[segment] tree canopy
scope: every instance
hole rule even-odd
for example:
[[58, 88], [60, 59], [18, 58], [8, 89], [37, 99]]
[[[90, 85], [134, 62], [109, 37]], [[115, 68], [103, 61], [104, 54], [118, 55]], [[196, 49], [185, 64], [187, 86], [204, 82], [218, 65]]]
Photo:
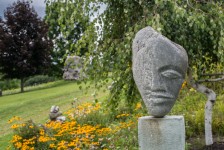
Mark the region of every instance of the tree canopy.
[[24, 78], [28, 77], [32, 75], [44, 73], [49, 67], [51, 63], [51, 58], [50, 56], [52, 48], [52, 43], [47, 36], [48, 28], [46, 24], [39, 18], [35, 10], [31, 7], [29, 2], [21, 1], [17, 1], [10, 6], [5, 10], [4, 15], [5, 21], [1, 20], [0, 23], [0, 72], [4, 74], [4, 78], [16, 78], [21, 79], [21, 90], [23, 93], [23, 84]]
[[[52, 70], [54, 75], [62, 76], [62, 69], [67, 56], [72, 54], [76, 51], [78, 51], [74, 46], [77, 41], [78, 41], [85, 30], [86, 29], [89, 18], [88, 16], [82, 14], [82, 12], [77, 12], [75, 13], [79, 13], [80, 17], [75, 17], [74, 14], [75, 10], [76, 12], [77, 7], [81, 7], [81, 5], [71, 5], [74, 4], [69, 1], [65, 2], [61, 1], [52, 1], [46, 4], [46, 14], [45, 21], [48, 23], [49, 27], [49, 37], [53, 40], [54, 44], [54, 49], [52, 55], [54, 65]], [[80, 53], [75, 52], [78, 56], [82, 56], [87, 51], [87, 47], [83, 47], [79, 52]], [[82, 16], [82, 19], [79, 18]], [[80, 4], [82, 3], [81, 1]]]
[[[86, 29], [82, 36], [70, 50], [74, 48], [79, 49], [88, 44], [88, 53], [85, 54], [86, 62], [85, 66], [89, 76], [99, 87], [111, 78], [113, 82], [109, 99], [109, 103], [115, 108], [119, 105], [121, 97], [124, 98], [129, 106], [135, 103], [140, 98], [135, 85], [132, 75], [132, 62], [131, 60], [132, 56], [131, 51], [133, 38], [138, 31], [144, 27], [151, 26], [155, 29], [160, 32], [171, 40], [183, 46], [188, 53], [190, 61], [190, 67], [194, 69], [196, 79], [200, 77], [200, 74], [218, 69], [223, 71], [224, 61], [223, 53], [224, 55], [224, 28], [223, 30], [224, 22], [224, 5], [223, 1], [203, 1], [189, 0], [185, 1], [179, 0], [148, 0], [144, 1], [140, 0], [136, 1], [130, 0], [90, 0], [82, 2], [83, 4], [77, 0], [68, 0], [65, 8], [70, 7], [75, 4], [78, 5], [82, 4], [82, 7], [77, 7], [76, 9], [68, 19], [66, 15], [60, 16], [70, 22], [70, 28], [73, 28], [74, 24], [71, 20], [74, 18], [81, 20], [84, 18], [77, 12], [94, 16], [99, 9], [99, 5], [103, 3], [106, 7], [104, 12], [96, 19], [86, 25]], [[97, 32], [97, 29], [102, 29], [102, 32]], [[74, 42], [68, 39], [68, 43], [72, 43]], [[67, 30], [62, 32], [66, 34]], [[58, 26], [63, 28], [63, 25]]]

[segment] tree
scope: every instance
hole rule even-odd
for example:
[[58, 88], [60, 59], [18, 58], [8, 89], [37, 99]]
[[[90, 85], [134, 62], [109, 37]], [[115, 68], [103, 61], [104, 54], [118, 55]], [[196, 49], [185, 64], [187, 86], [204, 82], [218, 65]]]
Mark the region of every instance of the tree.
[[[190, 61], [190, 67], [194, 69], [194, 77], [199, 80], [202, 74], [211, 71], [211, 64], [218, 63], [224, 65], [224, 50], [224, 41], [223, 39], [224, 31], [222, 27], [224, 24], [223, 18], [224, 4], [222, 1], [198, 1], [192, 0], [184, 1], [178, 0], [174, 1], [170, 0], [137, 1], [127, 0], [105, 0], [99, 1], [93, 0], [81, 2], [82, 4], [77, 1], [68, 0], [64, 8], [70, 7], [75, 3], [79, 5], [81, 4], [84, 7], [77, 7], [70, 17], [70, 20], [67, 15], [60, 16], [69, 22], [75, 18], [79, 21], [83, 19], [78, 12], [82, 12], [84, 14], [93, 14], [99, 10], [98, 6], [102, 3], [106, 4], [106, 9], [103, 14], [99, 15], [98, 18], [88, 24], [82, 37], [75, 43], [74, 47], [78, 50], [82, 48], [88, 44], [88, 53], [86, 53], [86, 67], [88, 72], [88, 76], [99, 86], [107, 81], [108, 77], [112, 78], [113, 84], [110, 97], [108, 102], [114, 107], [118, 106], [120, 101], [119, 98], [124, 98], [129, 106], [132, 106], [140, 98], [133, 80], [131, 66], [132, 66], [131, 55], [132, 40], [137, 32], [145, 26], [151, 26], [155, 29], [160, 32], [171, 40], [181, 45], [187, 50]], [[98, 22], [97, 28], [102, 28], [103, 32], [96, 32], [96, 22]], [[68, 28], [73, 28], [74, 24], [70, 23]], [[72, 45], [72, 40], [66, 41]], [[68, 31], [62, 31], [63, 35]], [[61, 28], [64, 26], [59, 24]]]
[[[54, 65], [53, 66], [52, 72], [56, 75], [61, 77], [62, 75], [62, 68], [64, 67], [64, 63], [66, 59], [66, 56], [73, 54], [76, 51], [77, 56], [82, 56], [87, 51], [86, 47], [82, 48], [78, 53], [78, 51], [74, 46], [77, 41], [81, 38], [81, 36], [85, 30], [86, 25], [89, 21], [88, 16], [84, 15], [83, 14], [79, 12], [75, 12], [77, 8], [82, 6], [73, 4], [69, 1], [64, 2], [62, 1], [51, 1], [47, 3], [46, 8], [46, 14], [45, 21], [48, 23], [49, 27], [49, 37], [53, 40], [54, 44], [54, 49], [52, 55]], [[78, 19], [74, 17], [74, 13], [79, 13], [79, 15], [82, 15], [82, 20]], [[71, 5], [67, 4], [71, 3]]]
[[31, 7], [29, 2], [21, 1], [17, 1], [7, 8], [4, 13], [5, 21], [1, 20], [0, 29], [0, 72], [4, 74], [4, 78], [17, 78], [21, 80], [21, 92], [25, 91], [24, 90], [24, 79], [32, 75], [38, 74], [45, 73], [49, 67], [51, 62], [51, 56], [50, 56], [52, 48], [52, 43], [47, 36], [48, 29], [46, 24], [40, 19], [34, 9]]
[[[122, 99], [126, 99], [126, 104], [130, 107], [140, 99], [140, 97], [133, 80], [131, 67], [132, 65], [132, 53], [131, 55], [132, 40], [137, 32], [144, 27], [151, 26], [155, 29], [160, 32], [171, 40], [183, 46], [187, 51], [190, 62], [189, 66], [192, 68], [193, 72], [192, 76], [196, 82], [191, 82], [192, 86], [208, 96], [208, 104], [210, 109], [214, 103], [215, 95], [211, 90], [204, 86], [201, 91], [202, 86], [197, 83], [201, 79], [204, 74], [219, 72], [223, 72], [224, 68], [224, 36], [224, 12], [224, 2], [220, 0], [215, 1], [201, 0], [189, 0], [185, 1], [179, 0], [148, 0], [144, 1], [122, 0], [90, 0], [85, 2], [84, 7], [77, 8], [76, 12], [84, 12], [84, 14], [88, 14], [91, 12], [97, 11], [97, 4], [104, 3], [107, 7], [103, 14], [99, 16], [96, 20], [88, 25], [86, 30], [75, 46], [78, 50], [88, 43], [88, 53], [86, 53], [86, 67], [88, 72], [88, 76], [94, 81], [96, 86], [99, 87], [111, 78], [113, 81], [110, 92], [111, 93], [108, 101], [113, 111], [119, 105]], [[96, 33], [95, 31], [96, 21], [103, 31], [104, 32]], [[73, 17], [77, 19], [82, 19], [82, 17], [74, 13]], [[208, 117], [211, 117], [211, 111], [207, 109], [206, 112]], [[206, 138], [206, 144], [210, 145], [212, 140]], [[207, 123], [209, 131], [211, 128], [211, 122]], [[66, 6], [72, 5], [70, 2]], [[68, 41], [68, 43], [72, 43], [72, 41]]]

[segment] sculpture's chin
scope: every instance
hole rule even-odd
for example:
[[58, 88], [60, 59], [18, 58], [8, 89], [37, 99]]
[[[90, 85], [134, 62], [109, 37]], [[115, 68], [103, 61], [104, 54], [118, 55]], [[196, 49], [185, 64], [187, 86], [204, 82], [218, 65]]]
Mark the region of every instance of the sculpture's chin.
[[170, 112], [164, 112], [166, 111], [162, 112], [161, 111], [157, 112], [159, 111], [154, 111], [148, 110], [150, 115], [156, 117], [157, 118], [161, 118], [168, 114]]
[[155, 117], [159, 118], [163, 117], [169, 113], [171, 109], [172, 108], [166, 108], [168, 107], [163, 108], [161, 107], [157, 108], [155, 107], [151, 109], [149, 108], [148, 110], [149, 114]]
[[174, 103], [175, 102], [171, 101], [168, 103], [159, 103], [161, 104], [156, 103], [152, 104], [147, 107], [149, 114], [155, 117], [161, 118], [162, 117], [163, 117], [168, 114], [171, 110], [174, 104]]

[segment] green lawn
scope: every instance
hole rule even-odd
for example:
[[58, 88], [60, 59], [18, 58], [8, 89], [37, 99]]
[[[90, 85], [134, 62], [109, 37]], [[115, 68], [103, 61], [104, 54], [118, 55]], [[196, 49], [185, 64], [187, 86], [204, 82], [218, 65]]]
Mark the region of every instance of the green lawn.
[[[81, 91], [79, 88], [80, 85], [73, 81], [56, 81], [58, 82], [48, 83], [37, 87], [26, 89], [30, 91], [22, 93], [16, 93], [9, 95], [7, 95], [0, 97], [0, 150], [5, 149], [12, 135], [12, 131], [9, 124], [6, 122], [14, 116], [18, 116], [26, 120], [32, 119], [35, 123], [44, 123], [48, 118], [49, 111], [52, 105], [58, 105], [61, 111], [63, 112], [70, 108], [71, 108], [71, 103], [75, 97], [82, 101], [89, 101], [95, 99], [91, 95], [94, 91], [93, 87], [86, 93], [85, 91]], [[108, 92], [100, 92], [100, 99], [105, 98]], [[10, 92], [5, 92], [6, 95]]]

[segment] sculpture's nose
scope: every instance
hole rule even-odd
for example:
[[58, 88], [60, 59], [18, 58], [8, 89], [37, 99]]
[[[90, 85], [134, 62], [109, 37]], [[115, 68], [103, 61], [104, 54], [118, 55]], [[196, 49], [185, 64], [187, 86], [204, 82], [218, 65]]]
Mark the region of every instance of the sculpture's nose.
[[156, 74], [153, 74], [152, 79], [151, 85], [152, 83], [151, 87], [151, 90], [154, 92], [165, 92], [166, 91], [166, 87], [164, 81], [158, 73], [154, 73]]

